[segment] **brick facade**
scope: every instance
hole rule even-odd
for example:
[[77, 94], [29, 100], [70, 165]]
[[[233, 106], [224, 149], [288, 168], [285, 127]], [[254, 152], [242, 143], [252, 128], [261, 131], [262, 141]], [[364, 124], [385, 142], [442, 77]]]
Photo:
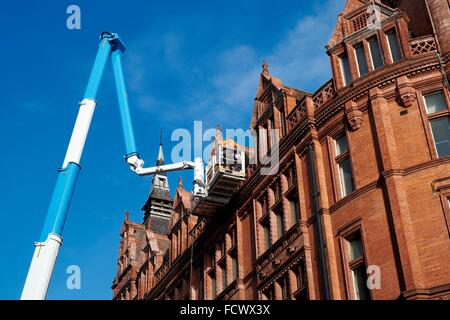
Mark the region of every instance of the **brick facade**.
[[[113, 299], [411, 299], [450, 299], [450, 248], [449, 244], [450, 194], [450, 139], [447, 120], [450, 115], [450, 95], [447, 78], [450, 64], [450, 12], [447, 0], [374, 1], [380, 8], [381, 23], [376, 30], [367, 25], [367, 8], [373, 1], [349, 0], [340, 15], [334, 32], [327, 47], [333, 78], [312, 94], [286, 86], [269, 72], [264, 62], [250, 126], [258, 132], [278, 128], [277, 137], [268, 136], [265, 148], [269, 151], [274, 140], [279, 147], [279, 169], [276, 175], [261, 175], [262, 163], [248, 165], [246, 178], [230, 203], [212, 217], [196, 217], [191, 211], [190, 196], [180, 184], [176, 192], [168, 235], [156, 234], [143, 225], [131, 223], [127, 216], [122, 227], [118, 271], [113, 286]], [[369, 290], [365, 284], [367, 272], [372, 283], [380, 282]]]

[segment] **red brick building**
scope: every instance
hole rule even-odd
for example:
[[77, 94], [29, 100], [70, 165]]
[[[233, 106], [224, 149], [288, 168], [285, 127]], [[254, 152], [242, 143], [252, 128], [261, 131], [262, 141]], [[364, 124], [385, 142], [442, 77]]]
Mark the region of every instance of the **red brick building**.
[[[450, 299], [450, 247], [449, 243], [450, 193], [450, 97], [448, 78], [450, 71], [450, 13], [448, 0], [415, 0], [381, 1], [347, 0], [327, 47], [333, 78], [312, 94], [288, 87], [270, 73], [265, 63], [260, 78], [250, 126], [258, 132], [276, 128], [279, 134], [265, 138], [265, 151], [278, 144], [280, 158], [278, 174], [270, 176], [260, 175], [261, 163], [248, 165], [245, 179], [229, 204], [211, 217], [194, 216], [191, 210], [190, 193], [184, 190], [181, 181], [176, 191], [167, 234], [158, 234], [146, 224], [137, 224], [125, 219], [122, 225], [118, 269], [112, 288], [115, 299]], [[365, 285], [368, 277], [372, 287]]]

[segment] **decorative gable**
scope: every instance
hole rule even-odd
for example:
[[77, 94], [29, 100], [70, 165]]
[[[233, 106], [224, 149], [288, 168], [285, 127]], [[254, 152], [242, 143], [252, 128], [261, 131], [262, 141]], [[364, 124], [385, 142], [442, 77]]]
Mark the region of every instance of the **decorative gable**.
[[[287, 106], [287, 113], [295, 106], [296, 102], [302, 98], [305, 94], [305, 92], [285, 86], [279, 78], [270, 75], [267, 63], [263, 61], [261, 74], [260, 74], [257, 92], [254, 102], [254, 106], [251, 121], [250, 127], [254, 129], [258, 121], [264, 114], [278, 102], [285, 103]], [[280, 100], [281, 95], [286, 100]]]
[[[328, 43], [327, 47], [332, 48], [341, 43], [348, 37], [365, 29], [369, 29], [371, 26], [376, 27], [376, 24], [381, 23], [393, 15], [395, 11], [390, 7], [384, 4], [379, 0], [348, 0], [341, 14], [338, 15], [338, 21], [331, 37]], [[374, 10], [374, 5], [376, 6]]]

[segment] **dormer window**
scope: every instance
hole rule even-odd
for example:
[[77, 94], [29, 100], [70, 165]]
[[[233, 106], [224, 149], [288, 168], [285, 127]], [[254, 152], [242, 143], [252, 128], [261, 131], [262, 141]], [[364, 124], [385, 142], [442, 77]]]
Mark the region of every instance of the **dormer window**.
[[354, 47], [357, 63], [359, 75], [361, 77], [365, 75], [369, 72], [363, 44], [361, 42]]
[[401, 60], [402, 59], [402, 55], [400, 46], [395, 28], [392, 29], [386, 32], [386, 36], [388, 40], [390, 54], [391, 56], [392, 62], [395, 63]]
[[370, 53], [371, 60], [374, 71], [375, 70], [383, 66], [383, 60], [381, 51], [377, 36], [372, 36], [374, 37], [371, 37], [367, 40], [369, 45]]
[[350, 84], [352, 80], [350, 66], [348, 56], [346, 53], [344, 53], [339, 56], [339, 58], [341, 69], [342, 77], [344, 86], [346, 86]]

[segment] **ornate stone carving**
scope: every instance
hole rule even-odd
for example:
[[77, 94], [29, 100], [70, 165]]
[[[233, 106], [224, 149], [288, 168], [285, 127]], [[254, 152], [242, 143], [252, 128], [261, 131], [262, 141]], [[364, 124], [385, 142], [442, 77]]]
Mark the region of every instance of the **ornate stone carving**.
[[345, 111], [347, 118], [347, 120], [349, 124], [353, 131], [360, 129], [363, 124], [363, 113], [357, 108], [356, 103], [351, 100], [346, 103], [345, 110]]
[[397, 101], [402, 107], [407, 108], [413, 106], [417, 98], [415, 89], [412, 87], [407, 76], [402, 76], [397, 79]]
[[407, 92], [403, 94], [398, 96], [398, 101], [403, 107], [408, 108], [412, 106], [416, 100], [416, 96], [415, 94], [410, 92]]

